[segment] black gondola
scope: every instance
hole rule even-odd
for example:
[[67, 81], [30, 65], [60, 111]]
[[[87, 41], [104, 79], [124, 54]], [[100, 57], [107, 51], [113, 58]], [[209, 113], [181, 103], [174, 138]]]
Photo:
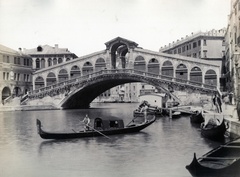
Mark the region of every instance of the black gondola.
[[191, 123], [200, 124], [205, 121], [204, 120], [204, 119], [201, 112], [197, 112], [193, 113], [190, 117], [190, 121]]
[[152, 119], [145, 122], [144, 123], [136, 124], [132, 121], [132, 123], [131, 123], [126, 126], [125, 127], [122, 119], [120, 119], [112, 117], [105, 119], [99, 118], [99, 117], [94, 119], [94, 123], [93, 127], [90, 127], [90, 129], [86, 131], [74, 132], [65, 133], [49, 132], [43, 130], [41, 124], [40, 120], [37, 119], [37, 123], [38, 133], [42, 139], [69, 139], [78, 138], [89, 137], [102, 136], [118, 134], [122, 134], [138, 132], [152, 124], [156, 119], [155, 115]]
[[240, 175], [240, 139], [236, 140], [232, 141], [218, 147], [209, 152], [201, 157], [197, 159], [195, 153], [192, 161], [189, 166], [187, 164], [186, 168], [190, 173], [193, 177], [216, 177], [214, 176], [221, 177], [239, 177]]
[[[204, 118], [205, 122], [204, 121], [201, 125], [201, 133], [203, 136], [212, 140], [220, 140], [224, 138], [224, 135], [228, 127], [226, 125], [222, 114], [216, 113], [206, 113], [202, 114]], [[212, 122], [210, 124], [210, 121], [214, 121]]]

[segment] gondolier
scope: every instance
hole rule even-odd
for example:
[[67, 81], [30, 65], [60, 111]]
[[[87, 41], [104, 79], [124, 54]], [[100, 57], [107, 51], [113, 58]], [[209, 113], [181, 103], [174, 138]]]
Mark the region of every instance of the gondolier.
[[85, 123], [84, 129], [86, 130], [84, 131], [88, 131], [89, 129], [90, 119], [87, 114], [86, 115], [82, 122]]

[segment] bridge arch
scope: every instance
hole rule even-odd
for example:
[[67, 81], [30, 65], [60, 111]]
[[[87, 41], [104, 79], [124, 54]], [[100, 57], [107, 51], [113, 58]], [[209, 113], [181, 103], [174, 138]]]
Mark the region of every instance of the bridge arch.
[[188, 70], [186, 65], [181, 63], [182, 64], [179, 64], [176, 68], [176, 80], [182, 82], [186, 82], [187, 79], [188, 81]]
[[160, 65], [158, 60], [154, 58], [153, 58], [149, 60], [148, 65], [148, 72], [151, 73], [158, 74], [159, 76], [160, 70]]
[[203, 77], [202, 70], [197, 66], [196, 66], [192, 68], [190, 72], [190, 82], [193, 82], [197, 84], [198, 82], [199, 84], [197, 85], [201, 85], [202, 83]]
[[134, 61], [134, 70], [145, 71], [146, 69], [146, 63], [145, 59], [141, 56], [137, 56]]
[[69, 76], [67, 70], [65, 69], [61, 69], [58, 74], [58, 82], [62, 82], [66, 80], [68, 80]]
[[71, 67], [70, 74], [70, 78], [80, 77], [81, 75], [81, 71], [79, 66], [75, 65]]
[[57, 79], [56, 80], [56, 76], [53, 72], [49, 72], [51, 73], [48, 73], [46, 80], [46, 85], [48, 86], [56, 83]]
[[210, 69], [206, 71], [205, 75], [204, 79], [205, 77], [205, 84], [213, 85], [217, 86], [217, 75], [215, 71], [211, 69]]
[[106, 63], [104, 59], [103, 58], [99, 58], [96, 60], [95, 67], [95, 72], [102, 70], [106, 68]]
[[[171, 80], [174, 75], [174, 70], [173, 65], [171, 61], [168, 60], [163, 62], [161, 72], [162, 70], [162, 78], [168, 79]], [[168, 77], [165, 77], [166, 76]]]

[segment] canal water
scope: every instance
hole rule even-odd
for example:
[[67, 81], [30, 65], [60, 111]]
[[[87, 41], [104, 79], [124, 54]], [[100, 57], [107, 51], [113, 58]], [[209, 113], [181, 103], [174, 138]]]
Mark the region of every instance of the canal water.
[[80, 122], [87, 113], [90, 118], [101, 116], [115, 116], [123, 118], [125, 124], [131, 121], [133, 114], [133, 110], [137, 108], [138, 104], [122, 103], [115, 104], [105, 103], [96, 103], [91, 105], [91, 109], [75, 110], [56, 110], [13, 112], [0, 112], [0, 176], [5, 177], [102, 177], [189, 177], [191, 176], [185, 168], [191, 161], [195, 151], [198, 157], [202, 155], [220, 144], [206, 139], [201, 136], [199, 127], [194, 126], [190, 123], [189, 116], [185, 116], [175, 119], [171, 119], [167, 117], [159, 117], [154, 124], [138, 133], [122, 135], [116, 135], [110, 136], [110, 140], [104, 137], [95, 137], [81, 139], [65, 140], [43, 140], [37, 135], [36, 119], [41, 119], [44, 130], [57, 131], [78, 131], [83, 129], [83, 124]]

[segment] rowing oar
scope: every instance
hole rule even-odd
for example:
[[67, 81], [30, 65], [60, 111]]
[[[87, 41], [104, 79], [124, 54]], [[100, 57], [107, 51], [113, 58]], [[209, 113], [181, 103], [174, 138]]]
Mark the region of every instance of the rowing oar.
[[90, 128], [100, 134], [109, 139], [111, 139], [111, 138], [97, 130], [90, 126], [86, 124], [86, 126]]

